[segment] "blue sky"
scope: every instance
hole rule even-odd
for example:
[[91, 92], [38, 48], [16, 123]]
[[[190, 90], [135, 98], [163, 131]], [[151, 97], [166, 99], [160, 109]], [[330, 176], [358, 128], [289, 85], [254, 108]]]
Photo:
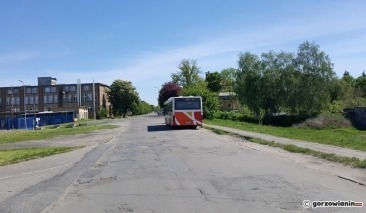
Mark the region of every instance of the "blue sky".
[[119, 79], [132, 81], [142, 100], [157, 105], [158, 92], [162, 84], [170, 80], [170, 74], [178, 71], [177, 67], [182, 59], [195, 59], [202, 72], [211, 71], [220, 71], [225, 68], [232, 67], [237, 68], [238, 53], [248, 51], [257, 55], [272, 50], [277, 52], [281, 51], [296, 52], [299, 45], [305, 41], [313, 41], [320, 45], [320, 49], [328, 54], [334, 64], [334, 70], [340, 77], [346, 69], [356, 78], [366, 69], [366, 0], [279, 0], [273, 1], [219, 0], [105, 0], [0, 0], [0, 87], [22, 85], [18, 80], [22, 80], [28, 85], [37, 85], [37, 77], [55, 77], [59, 83], [76, 83], [78, 78], [83, 82], [98, 82], [110, 85], [114, 80]]

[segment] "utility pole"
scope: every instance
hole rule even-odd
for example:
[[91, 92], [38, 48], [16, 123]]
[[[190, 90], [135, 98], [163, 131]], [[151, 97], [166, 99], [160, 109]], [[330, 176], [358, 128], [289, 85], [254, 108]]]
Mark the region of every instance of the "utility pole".
[[24, 82], [21, 80], [18, 81], [21, 82], [23, 85], [23, 99], [24, 111], [25, 115], [24, 113], [25, 116], [24, 119], [25, 128], [27, 131], [27, 123], [26, 110], [25, 95], [26, 97], [25, 92], [26, 94]]
[[67, 93], [69, 93], [64, 91], [62, 92], [65, 96], [65, 103], [66, 107], [65, 118], [65, 123], [67, 123]]

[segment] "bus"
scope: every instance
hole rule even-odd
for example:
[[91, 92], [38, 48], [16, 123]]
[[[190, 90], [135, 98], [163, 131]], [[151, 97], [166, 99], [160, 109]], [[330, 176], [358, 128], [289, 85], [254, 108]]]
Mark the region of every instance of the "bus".
[[178, 126], [189, 126], [193, 128], [200, 126], [202, 127], [203, 119], [202, 98], [199, 96], [181, 96], [177, 97], [172, 97], [167, 100], [164, 104], [164, 109], [165, 121], [166, 125], [173, 127]]

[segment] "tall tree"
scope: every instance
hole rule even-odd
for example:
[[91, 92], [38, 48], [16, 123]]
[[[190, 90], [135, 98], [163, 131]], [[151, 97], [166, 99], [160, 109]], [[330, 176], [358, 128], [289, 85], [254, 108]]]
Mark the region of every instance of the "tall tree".
[[364, 72], [363, 73], [360, 77], [359, 76], [356, 80], [356, 85], [355, 85], [357, 89], [363, 93], [363, 97], [365, 97], [366, 99], [366, 76]]
[[176, 73], [172, 73], [171, 76], [173, 82], [178, 84], [182, 87], [188, 86], [193, 84], [199, 81], [200, 78], [199, 75], [201, 73], [200, 69], [197, 65], [197, 64], [196, 60], [193, 60], [183, 59], [179, 65], [178, 67], [180, 71], [179, 71]]
[[113, 114], [117, 115], [121, 115], [125, 118], [128, 111], [132, 111], [132, 108], [137, 106], [139, 102], [139, 95], [136, 90], [135, 88], [130, 81], [119, 80], [115, 80], [112, 84], [108, 93], [109, 99], [111, 103], [113, 112]]
[[176, 83], [170, 82], [166, 82], [166, 83], [162, 85], [162, 87], [159, 92], [158, 102], [160, 107], [163, 108], [164, 106], [165, 101], [166, 101], [171, 97], [176, 97], [178, 96], [180, 91], [181, 91], [181, 87]]
[[261, 122], [263, 115], [263, 103], [261, 87], [261, 83], [262, 71], [261, 62], [258, 56], [250, 53], [251, 52], [239, 53], [239, 62], [238, 60], [239, 69], [237, 73], [236, 88], [236, 93], [238, 97], [239, 102], [244, 105], [247, 105], [249, 109], [253, 111]]
[[353, 76], [351, 75], [350, 74], [346, 69], [343, 75], [342, 80], [343, 80], [348, 83], [352, 86], [355, 86], [355, 80]]
[[294, 68], [292, 64], [293, 60], [293, 54], [284, 52], [276, 53], [272, 51], [266, 53], [262, 53], [261, 58], [263, 75], [261, 79], [261, 88], [263, 100], [263, 107], [267, 113], [271, 113], [282, 112], [287, 111], [292, 108], [292, 104], [295, 102], [296, 104], [296, 98], [293, 94], [296, 90], [296, 76], [294, 76]]
[[294, 60], [294, 64], [301, 77], [300, 78], [301, 86], [299, 89], [298, 95], [300, 96], [302, 101], [300, 110], [310, 113], [317, 113], [327, 108], [330, 101], [330, 83], [336, 76], [333, 70], [333, 65], [328, 55], [324, 52], [320, 50], [318, 45], [313, 42], [306, 41], [299, 46], [296, 59]]
[[210, 91], [215, 92], [220, 92], [222, 88], [222, 82], [223, 80], [221, 74], [218, 72], [208, 72], [207, 71], [205, 80], [207, 83], [207, 87]]

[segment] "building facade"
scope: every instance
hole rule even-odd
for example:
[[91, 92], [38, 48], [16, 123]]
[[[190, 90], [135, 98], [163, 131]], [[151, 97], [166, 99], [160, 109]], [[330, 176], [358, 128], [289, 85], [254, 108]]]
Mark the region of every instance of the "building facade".
[[221, 109], [221, 110], [226, 111], [238, 110], [239, 106], [239, 104], [236, 98], [235, 93], [231, 92], [220, 92], [219, 94], [219, 98]]
[[59, 112], [73, 111], [78, 118], [96, 118], [97, 113], [103, 106], [110, 110], [110, 104], [107, 93], [109, 90], [109, 86], [101, 83], [81, 83], [78, 79], [78, 82], [74, 84], [57, 84], [56, 78], [48, 77], [38, 77], [38, 85], [34, 86], [29, 85], [25, 85], [9, 87], [0, 87], [0, 118], [13, 117], [18, 115], [31, 114], [48, 111]]

